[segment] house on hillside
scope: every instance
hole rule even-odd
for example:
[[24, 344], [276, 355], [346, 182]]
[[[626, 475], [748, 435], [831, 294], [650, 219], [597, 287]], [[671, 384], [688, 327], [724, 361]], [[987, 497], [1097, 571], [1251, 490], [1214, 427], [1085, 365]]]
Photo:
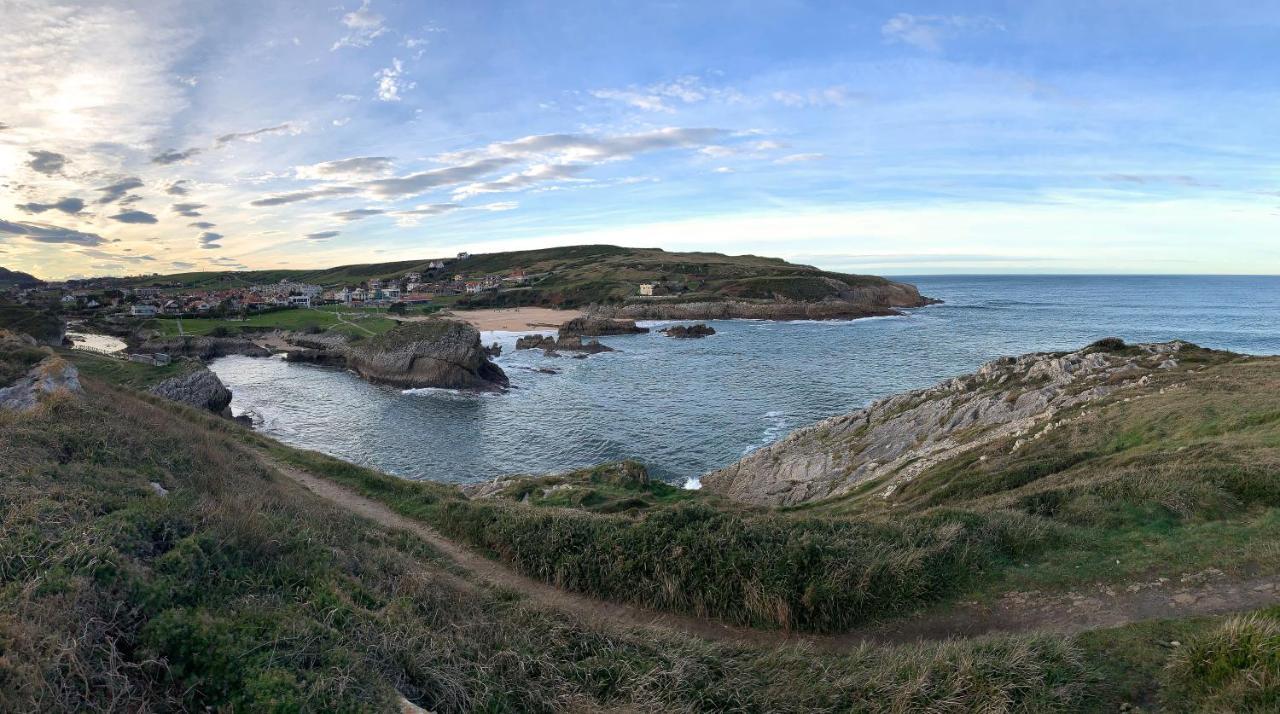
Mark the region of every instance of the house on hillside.
[[312, 300], [311, 296], [305, 295], [292, 295], [288, 297], [288, 304], [293, 307], [304, 307], [309, 308], [312, 304]]
[[134, 317], [154, 317], [160, 312], [156, 306], [148, 304], [136, 304], [131, 308], [130, 315]]
[[654, 294], [655, 285], [651, 283], [643, 283], [639, 285], [639, 296], [653, 296]]
[[457, 255], [457, 260], [467, 260], [470, 256], [468, 252], [459, 252]]

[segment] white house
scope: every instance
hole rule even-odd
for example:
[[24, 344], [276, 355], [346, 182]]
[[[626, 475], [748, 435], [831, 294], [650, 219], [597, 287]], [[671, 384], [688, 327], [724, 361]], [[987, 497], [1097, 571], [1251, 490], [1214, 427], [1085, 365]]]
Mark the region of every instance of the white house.
[[654, 296], [654, 291], [655, 285], [651, 283], [643, 283], [639, 285], [639, 294], [642, 296]]
[[460, 260], [464, 260], [470, 257], [468, 252], [459, 252], [457, 255], [457, 259]]
[[141, 304], [137, 304], [132, 307], [130, 312], [131, 316], [138, 317], [155, 317], [159, 312], [155, 305]]
[[307, 295], [293, 295], [288, 298], [289, 306], [300, 307], [311, 307], [311, 296]]
[[62, 296], [61, 301], [62, 305], [74, 305], [77, 300], [75, 296], [69, 294]]

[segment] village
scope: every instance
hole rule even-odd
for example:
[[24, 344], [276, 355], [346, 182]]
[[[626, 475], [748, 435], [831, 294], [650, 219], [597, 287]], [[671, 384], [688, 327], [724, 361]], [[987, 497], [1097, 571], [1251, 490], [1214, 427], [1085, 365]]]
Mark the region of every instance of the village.
[[286, 279], [275, 282], [236, 287], [197, 289], [179, 283], [154, 281], [150, 284], [130, 285], [117, 278], [57, 281], [10, 291], [17, 302], [42, 307], [59, 307], [62, 311], [101, 316], [111, 322], [170, 317], [185, 318], [218, 317], [228, 318], [291, 308], [309, 308], [327, 305], [342, 305], [354, 308], [381, 308], [394, 313], [407, 311], [410, 307], [439, 307], [460, 296], [477, 296], [526, 286], [544, 276], [527, 274], [522, 268], [514, 268], [504, 274], [456, 272], [458, 262], [467, 260], [470, 254], [463, 252], [454, 258], [431, 260], [418, 270], [391, 277], [334, 285], [320, 285]]

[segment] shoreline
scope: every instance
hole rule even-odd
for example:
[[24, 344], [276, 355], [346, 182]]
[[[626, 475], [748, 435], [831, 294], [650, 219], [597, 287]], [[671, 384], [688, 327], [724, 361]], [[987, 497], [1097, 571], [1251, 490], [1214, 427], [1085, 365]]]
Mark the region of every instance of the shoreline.
[[[443, 312], [439, 315], [467, 322], [481, 332], [514, 332], [558, 329], [561, 324], [584, 314], [583, 310], [534, 307], [520, 307], [516, 308], [498, 308], [474, 310], [451, 310]], [[426, 317], [399, 318], [403, 321], [417, 321], [431, 318]]]

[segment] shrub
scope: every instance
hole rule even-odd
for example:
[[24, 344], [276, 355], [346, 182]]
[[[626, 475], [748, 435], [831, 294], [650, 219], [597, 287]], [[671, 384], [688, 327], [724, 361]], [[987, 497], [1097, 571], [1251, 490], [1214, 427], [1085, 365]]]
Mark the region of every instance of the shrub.
[[1165, 671], [1165, 688], [1161, 697], [1168, 709], [1180, 711], [1274, 712], [1280, 709], [1280, 623], [1265, 615], [1251, 614], [1231, 618], [1217, 629], [1195, 639], [1173, 654]]

